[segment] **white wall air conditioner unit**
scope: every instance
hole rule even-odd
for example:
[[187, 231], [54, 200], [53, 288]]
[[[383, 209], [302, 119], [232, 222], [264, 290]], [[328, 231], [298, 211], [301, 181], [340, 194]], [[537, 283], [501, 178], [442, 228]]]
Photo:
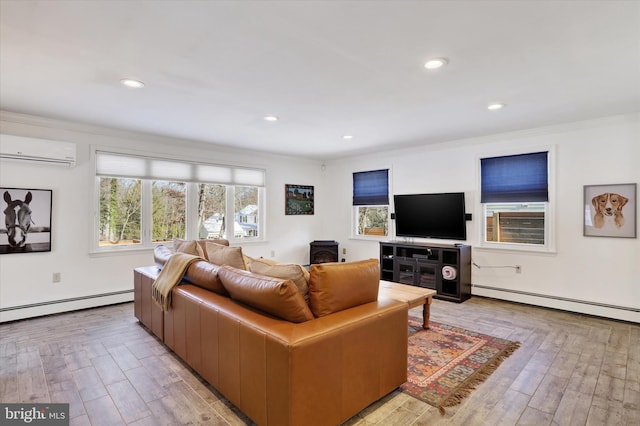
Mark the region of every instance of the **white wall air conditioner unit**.
[[25, 137], [5, 134], [0, 134], [0, 159], [6, 160], [25, 161], [33, 163], [70, 167], [74, 167], [76, 163], [76, 144], [74, 143]]

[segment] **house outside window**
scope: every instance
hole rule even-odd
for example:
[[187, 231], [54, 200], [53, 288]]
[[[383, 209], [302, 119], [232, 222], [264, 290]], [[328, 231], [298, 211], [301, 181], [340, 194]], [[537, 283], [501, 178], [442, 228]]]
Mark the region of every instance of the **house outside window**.
[[483, 158], [480, 161], [480, 175], [482, 218], [482, 246], [542, 251], [549, 251], [553, 249], [552, 218], [551, 212], [550, 181], [553, 151], [545, 151], [504, 156]]
[[262, 241], [264, 237], [261, 211], [264, 207], [261, 200], [264, 189], [264, 170], [170, 160], [101, 151], [96, 151], [96, 207], [97, 211], [95, 224], [96, 238], [90, 245], [95, 252], [141, 248], [150, 248], [159, 243], [171, 242], [176, 238], [192, 239], [201, 238], [225, 238], [233, 242]]
[[223, 238], [226, 234], [225, 220], [226, 206], [226, 186], [219, 184], [198, 184], [198, 238], [205, 239], [218, 239]]
[[259, 212], [258, 205], [259, 194], [256, 187], [240, 186], [236, 186], [234, 191], [235, 197], [234, 233], [240, 233], [240, 238], [245, 237], [258, 237]]
[[355, 236], [387, 236], [389, 232], [389, 182], [388, 169], [377, 170], [353, 173], [353, 195], [354, 217], [354, 232]]

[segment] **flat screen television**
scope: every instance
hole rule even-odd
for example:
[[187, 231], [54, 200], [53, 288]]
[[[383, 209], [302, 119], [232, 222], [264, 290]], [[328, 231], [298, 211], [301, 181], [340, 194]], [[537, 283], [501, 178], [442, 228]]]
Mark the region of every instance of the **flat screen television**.
[[414, 194], [394, 195], [396, 236], [431, 238], [440, 239], [466, 240], [466, 227], [465, 200], [463, 192], [451, 193]]

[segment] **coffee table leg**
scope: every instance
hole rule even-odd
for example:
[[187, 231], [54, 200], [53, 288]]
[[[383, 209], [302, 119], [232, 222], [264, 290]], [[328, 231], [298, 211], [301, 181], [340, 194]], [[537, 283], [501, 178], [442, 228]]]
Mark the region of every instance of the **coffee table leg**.
[[423, 306], [423, 329], [429, 329], [430, 311], [430, 306], [432, 301], [432, 297], [427, 297], [427, 298], [424, 305]]

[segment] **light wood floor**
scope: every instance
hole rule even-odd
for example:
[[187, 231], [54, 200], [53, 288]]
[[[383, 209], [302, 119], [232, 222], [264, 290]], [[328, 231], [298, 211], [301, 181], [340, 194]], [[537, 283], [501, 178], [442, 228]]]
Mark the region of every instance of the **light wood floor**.
[[[548, 425], [640, 425], [640, 325], [621, 322], [481, 298], [475, 297], [461, 304], [434, 300], [431, 319], [520, 342], [522, 346], [459, 406], [449, 408], [442, 417], [435, 408], [397, 391], [377, 402], [348, 421], [348, 425]], [[0, 325], [0, 402], [70, 402], [71, 424], [104, 425], [221, 424], [242, 425], [252, 423], [205, 383], [142, 327], [133, 316], [133, 303], [112, 306], [15, 322]], [[421, 313], [419, 307], [411, 312], [417, 316]]]

